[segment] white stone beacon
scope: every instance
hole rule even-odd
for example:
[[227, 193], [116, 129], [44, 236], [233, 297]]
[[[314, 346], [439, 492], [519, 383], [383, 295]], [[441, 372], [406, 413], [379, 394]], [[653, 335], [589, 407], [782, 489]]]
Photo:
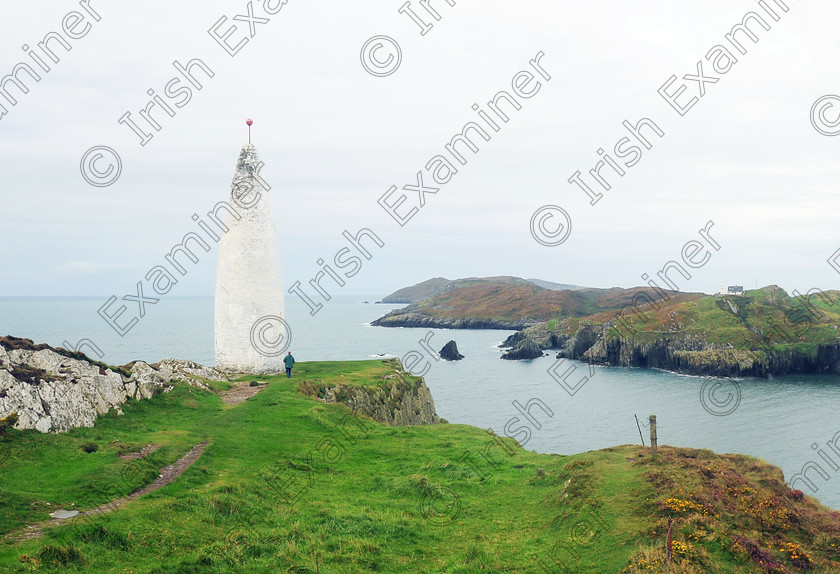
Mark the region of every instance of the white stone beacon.
[[271, 207], [269, 188], [261, 174], [262, 166], [255, 147], [250, 144], [250, 119], [249, 122], [249, 144], [243, 146], [238, 159], [230, 193], [230, 212], [225, 223], [227, 229], [220, 242], [215, 293], [215, 365], [217, 369], [236, 373], [265, 374], [284, 371], [283, 359], [291, 338], [284, 320], [284, 296], [277, 235]]

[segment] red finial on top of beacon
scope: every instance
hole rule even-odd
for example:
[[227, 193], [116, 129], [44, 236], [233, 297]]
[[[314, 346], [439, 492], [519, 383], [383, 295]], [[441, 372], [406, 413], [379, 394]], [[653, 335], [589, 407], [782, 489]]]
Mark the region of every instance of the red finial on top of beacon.
[[251, 143], [250, 130], [252, 123], [253, 125], [253, 120], [249, 118], [246, 121], [247, 126], [248, 124], [249, 134], [249, 146]]

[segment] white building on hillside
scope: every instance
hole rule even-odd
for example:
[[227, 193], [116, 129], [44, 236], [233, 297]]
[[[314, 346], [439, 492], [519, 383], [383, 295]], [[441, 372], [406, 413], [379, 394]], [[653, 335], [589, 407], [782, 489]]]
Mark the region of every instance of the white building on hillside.
[[729, 286], [724, 291], [724, 285], [721, 285], [720, 295], [723, 296], [727, 295], [742, 296], [744, 295], [744, 287], [739, 285]]

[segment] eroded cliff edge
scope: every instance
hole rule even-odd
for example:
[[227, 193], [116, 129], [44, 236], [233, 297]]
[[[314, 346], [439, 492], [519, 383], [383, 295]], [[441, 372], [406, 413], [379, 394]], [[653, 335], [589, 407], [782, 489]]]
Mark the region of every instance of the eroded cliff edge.
[[367, 416], [390, 426], [415, 426], [437, 424], [446, 422], [437, 415], [432, 395], [423, 378], [412, 375], [404, 370], [399, 359], [389, 359], [385, 361], [395, 369], [375, 384], [365, 385], [348, 385], [339, 383], [303, 380], [297, 388], [304, 395], [313, 397], [328, 403], [341, 403], [347, 405], [353, 412]]

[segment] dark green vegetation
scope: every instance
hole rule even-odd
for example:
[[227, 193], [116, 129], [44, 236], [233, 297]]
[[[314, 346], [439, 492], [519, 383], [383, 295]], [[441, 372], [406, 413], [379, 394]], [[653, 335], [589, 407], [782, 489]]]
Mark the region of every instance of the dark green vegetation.
[[664, 300], [651, 301], [641, 298], [624, 308], [583, 317], [567, 318], [534, 326], [516, 335], [510, 344], [516, 345], [527, 339], [535, 341], [540, 347], [558, 349], [563, 356], [620, 366], [653, 367], [701, 375], [732, 376], [763, 376], [795, 373], [810, 374], [839, 374], [840, 368], [840, 291], [826, 291], [792, 297], [776, 285], [746, 292], [742, 296], [698, 296], [681, 294]]
[[525, 279], [509, 276], [501, 276], [485, 278], [467, 278], [452, 280], [439, 277], [427, 280], [412, 286], [403, 288], [383, 298], [381, 303], [402, 304], [410, 304], [463, 287], [483, 283], [491, 283], [503, 285], [535, 285], [542, 288], [552, 290], [569, 290], [582, 289], [582, 287], [571, 285], [559, 284], [537, 279]]
[[[660, 299], [660, 295], [651, 288], [607, 289], [549, 290], [520, 279], [516, 282], [490, 278], [478, 280], [460, 280], [470, 282], [463, 285], [456, 284], [455, 288], [393, 311], [371, 324], [378, 326], [399, 327], [478, 328], [503, 329], [522, 328], [553, 319], [584, 316], [634, 305], [641, 293], [652, 299]], [[682, 294], [683, 297], [702, 297], [698, 295]]]
[[[269, 377], [266, 389], [240, 405], [226, 406], [216, 394], [180, 384], [148, 401], [130, 401], [123, 416], [109, 415], [98, 419], [96, 427], [55, 435], [10, 430], [0, 445], [10, 455], [0, 469], [0, 572], [180, 573], [237, 572], [355, 573], [360, 572], [564, 572], [600, 573], [661, 571], [668, 517], [675, 518], [673, 573], [838, 572], [840, 556], [840, 516], [786, 488], [779, 470], [753, 458], [663, 447], [654, 461], [643, 447], [625, 446], [571, 456], [537, 455], [474, 427], [450, 424], [393, 428], [354, 415], [343, 405], [325, 404], [296, 392], [297, 383], [378, 386], [394, 371], [392, 362], [296, 363], [295, 378]], [[23, 525], [45, 520], [55, 508], [88, 508], [109, 501], [116, 487], [123, 495], [153, 481], [159, 469], [205, 440], [209, 441], [201, 457], [176, 480], [109, 513], [46, 529], [42, 538], [18, 540]], [[162, 446], [142, 459], [119, 458], [150, 444]]]

